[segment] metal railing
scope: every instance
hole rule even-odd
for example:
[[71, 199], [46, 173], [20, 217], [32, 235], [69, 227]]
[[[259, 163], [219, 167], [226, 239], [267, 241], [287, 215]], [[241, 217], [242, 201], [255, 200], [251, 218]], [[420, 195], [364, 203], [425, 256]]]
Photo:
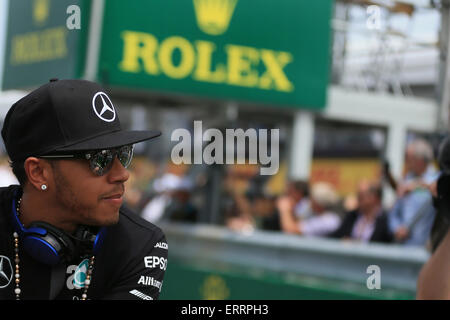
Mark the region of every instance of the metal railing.
[[415, 293], [417, 278], [420, 270], [429, 257], [429, 253], [423, 248], [394, 245], [352, 243], [320, 238], [308, 238], [275, 232], [256, 231], [246, 234], [239, 234], [222, 227], [207, 225], [167, 224], [161, 226], [167, 237], [169, 248], [169, 257], [188, 262], [192, 261], [208, 265], [224, 264], [272, 272], [314, 277], [329, 280], [366, 286], [366, 281], [370, 275], [367, 271], [369, 266], [375, 265], [380, 268], [381, 282], [381, 287]]

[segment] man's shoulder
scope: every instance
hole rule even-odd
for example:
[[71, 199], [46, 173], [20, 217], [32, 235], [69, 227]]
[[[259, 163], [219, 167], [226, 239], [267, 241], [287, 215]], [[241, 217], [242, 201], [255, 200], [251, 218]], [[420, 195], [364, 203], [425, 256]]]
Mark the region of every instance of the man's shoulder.
[[17, 192], [21, 191], [21, 190], [19, 185], [9, 185], [11, 186], [4, 187], [0, 187], [0, 219], [5, 216], [6, 216], [8, 211], [11, 207], [11, 202]]
[[122, 228], [131, 232], [137, 236], [142, 236], [160, 237], [164, 235], [163, 231], [157, 226], [141, 217], [129, 208], [126, 206], [122, 206], [120, 210], [120, 216], [118, 226]]
[[147, 253], [152, 251], [158, 243], [166, 243], [166, 239], [164, 233], [160, 228], [138, 216], [138, 215], [128, 208], [122, 206], [120, 210], [119, 221], [115, 224], [110, 226], [105, 229], [105, 235], [102, 253], [105, 257], [119, 256], [126, 260], [126, 257], [139, 257], [143, 254], [148, 255]]
[[389, 215], [389, 211], [385, 210], [387, 209], [382, 209], [377, 216], [375, 221], [378, 223], [388, 223]]
[[355, 210], [347, 211], [342, 220], [342, 223], [345, 225], [349, 225], [353, 226], [354, 222], [355, 224], [357, 220], [360, 215], [359, 211], [356, 208]]
[[359, 209], [355, 209], [353, 210], [347, 211], [346, 215], [345, 213], [345, 218], [343, 219], [351, 219], [356, 220], [360, 214], [358, 210]]
[[405, 202], [414, 207], [417, 206], [429, 204], [427, 205], [432, 206], [432, 195], [429, 191], [429, 190], [421, 188], [418, 188], [405, 196]]
[[8, 201], [11, 200], [14, 195], [21, 187], [18, 185], [12, 185], [8, 186], [0, 187], [0, 202]]

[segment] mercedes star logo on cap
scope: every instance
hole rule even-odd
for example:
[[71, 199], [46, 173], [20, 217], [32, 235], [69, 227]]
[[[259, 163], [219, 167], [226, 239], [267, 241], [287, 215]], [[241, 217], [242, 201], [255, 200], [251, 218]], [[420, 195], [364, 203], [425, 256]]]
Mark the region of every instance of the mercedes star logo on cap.
[[1, 255], [0, 256], [0, 288], [4, 288], [8, 286], [10, 283], [12, 279], [13, 275], [13, 271], [11, 263], [8, 257]]
[[95, 114], [102, 120], [107, 122], [111, 122], [115, 120], [116, 114], [114, 107], [110, 99], [106, 93], [102, 92], [97, 92], [94, 96], [92, 100], [92, 104]]

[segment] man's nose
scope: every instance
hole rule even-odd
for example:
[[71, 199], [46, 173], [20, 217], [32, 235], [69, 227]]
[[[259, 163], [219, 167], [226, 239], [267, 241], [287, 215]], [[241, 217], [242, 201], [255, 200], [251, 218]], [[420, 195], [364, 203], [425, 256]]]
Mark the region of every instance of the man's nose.
[[117, 157], [115, 157], [110, 171], [108, 173], [108, 180], [112, 183], [123, 183], [129, 179], [130, 174], [128, 170], [121, 164]]

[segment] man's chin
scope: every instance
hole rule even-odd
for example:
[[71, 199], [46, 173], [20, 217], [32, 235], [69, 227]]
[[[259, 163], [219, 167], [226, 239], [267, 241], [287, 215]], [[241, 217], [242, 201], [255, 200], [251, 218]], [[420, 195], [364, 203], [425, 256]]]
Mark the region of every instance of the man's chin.
[[116, 212], [108, 213], [106, 216], [105, 214], [94, 217], [91, 217], [90, 221], [89, 221], [88, 225], [101, 227], [105, 226], [109, 226], [117, 224], [119, 221], [119, 211], [117, 210]]
[[109, 226], [117, 224], [119, 221], [119, 212], [117, 211], [118, 212], [114, 215], [109, 216], [102, 221], [101, 226]]

